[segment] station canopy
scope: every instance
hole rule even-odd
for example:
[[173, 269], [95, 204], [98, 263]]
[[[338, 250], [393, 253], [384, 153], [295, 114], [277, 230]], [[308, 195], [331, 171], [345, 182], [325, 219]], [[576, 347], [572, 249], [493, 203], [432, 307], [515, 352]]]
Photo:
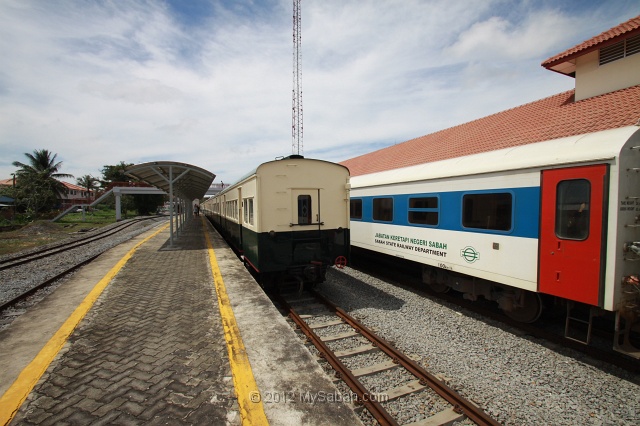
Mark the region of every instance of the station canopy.
[[215, 174], [196, 166], [183, 163], [164, 161], [158, 161], [139, 164], [127, 167], [125, 173], [144, 182], [176, 196], [182, 199], [191, 200], [200, 199], [204, 197], [215, 177]]

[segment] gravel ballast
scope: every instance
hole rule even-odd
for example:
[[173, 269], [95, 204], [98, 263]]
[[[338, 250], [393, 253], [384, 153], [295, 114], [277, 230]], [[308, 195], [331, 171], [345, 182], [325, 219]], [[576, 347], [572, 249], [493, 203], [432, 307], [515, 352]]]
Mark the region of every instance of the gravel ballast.
[[[531, 337], [473, 313], [433, 301], [428, 298], [349, 268], [329, 271], [327, 281], [318, 288], [320, 292], [404, 352], [409, 354], [429, 371], [443, 378], [448, 385], [465, 397], [474, 401], [496, 420], [506, 425], [640, 425], [640, 376], [597, 361], [583, 362], [580, 354]], [[425, 408], [406, 402], [401, 408], [405, 419], [420, 417], [419, 411]]]
[[[18, 266], [0, 272], [0, 304], [12, 299], [75, 265], [104, 252], [148, 230], [152, 226], [157, 225], [160, 221], [164, 222], [166, 220], [153, 218], [141, 221], [107, 238], [98, 240], [89, 244]], [[21, 302], [14, 308], [9, 308], [0, 314], [0, 330], [7, 327], [26, 308], [36, 303], [54, 290], [61, 283], [57, 282], [40, 290], [26, 300]], [[121, 222], [101, 229], [103, 231], [118, 226]], [[12, 256], [4, 256], [3, 259], [9, 258]]]

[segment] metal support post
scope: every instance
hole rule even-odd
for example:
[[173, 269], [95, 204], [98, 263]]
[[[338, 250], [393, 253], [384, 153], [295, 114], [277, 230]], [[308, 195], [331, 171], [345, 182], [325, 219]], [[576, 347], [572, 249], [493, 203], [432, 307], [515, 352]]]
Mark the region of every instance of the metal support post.
[[115, 198], [115, 199], [116, 221], [121, 221], [122, 217], [121, 210], [121, 192], [120, 194], [119, 188], [115, 187], [114, 189], [113, 187], [113, 191]]
[[170, 216], [170, 247], [173, 247], [173, 238], [174, 226], [173, 222], [174, 216], [174, 208], [173, 185], [173, 168], [171, 165], [169, 168], [169, 184], [170, 192], [169, 190]]

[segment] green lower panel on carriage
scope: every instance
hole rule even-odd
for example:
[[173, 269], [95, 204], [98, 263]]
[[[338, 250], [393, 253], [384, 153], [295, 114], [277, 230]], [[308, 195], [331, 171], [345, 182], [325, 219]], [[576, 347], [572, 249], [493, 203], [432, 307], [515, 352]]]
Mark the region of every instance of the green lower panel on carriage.
[[294, 273], [303, 269], [311, 264], [320, 264], [326, 266], [333, 265], [337, 257], [342, 256], [348, 259], [349, 255], [349, 229], [338, 229], [269, 233], [256, 233], [244, 227], [242, 231], [243, 251], [246, 260], [260, 273], [281, 272], [285, 271]]
[[218, 216], [213, 219], [212, 223], [233, 249], [237, 251], [242, 251], [242, 228], [240, 224], [230, 221], [224, 218]]

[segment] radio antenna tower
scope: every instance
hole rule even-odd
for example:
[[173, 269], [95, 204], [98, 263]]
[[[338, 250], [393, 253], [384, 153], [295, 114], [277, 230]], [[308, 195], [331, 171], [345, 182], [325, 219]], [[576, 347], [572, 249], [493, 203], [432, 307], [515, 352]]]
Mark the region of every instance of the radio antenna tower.
[[292, 154], [302, 155], [303, 149], [303, 111], [302, 104], [301, 47], [301, 0], [293, 0], [293, 43], [294, 47], [293, 52], [293, 95], [292, 99], [293, 103], [292, 110]]

